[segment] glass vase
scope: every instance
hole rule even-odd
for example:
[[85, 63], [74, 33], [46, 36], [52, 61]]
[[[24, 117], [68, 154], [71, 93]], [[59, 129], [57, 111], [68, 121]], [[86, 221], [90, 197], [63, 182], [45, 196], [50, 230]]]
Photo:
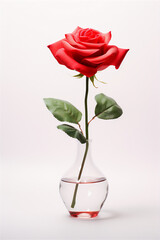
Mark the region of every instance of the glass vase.
[[[65, 173], [60, 182], [59, 188], [61, 197], [67, 209], [72, 217], [87, 218], [91, 218], [96, 217], [99, 213], [107, 197], [108, 193], [108, 183], [105, 177], [99, 169], [97, 168], [92, 160], [91, 153], [91, 141], [88, 142], [88, 149], [84, 164], [83, 161], [86, 149], [86, 144], [82, 144], [78, 142], [77, 153], [76, 160], [71, 168]], [[81, 175], [81, 178], [77, 177]]]

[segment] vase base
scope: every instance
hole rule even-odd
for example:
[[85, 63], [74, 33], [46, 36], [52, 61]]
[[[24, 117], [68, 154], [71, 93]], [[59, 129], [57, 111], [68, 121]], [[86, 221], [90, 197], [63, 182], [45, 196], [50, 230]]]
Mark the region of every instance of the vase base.
[[93, 211], [79, 212], [73, 212], [71, 211], [69, 212], [72, 217], [83, 218], [93, 218], [97, 216], [99, 212], [100, 211]]

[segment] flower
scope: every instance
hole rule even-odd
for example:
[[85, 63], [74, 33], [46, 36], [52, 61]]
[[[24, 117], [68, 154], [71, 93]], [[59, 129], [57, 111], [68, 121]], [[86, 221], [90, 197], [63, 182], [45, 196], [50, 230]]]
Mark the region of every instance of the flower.
[[65, 38], [50, 45], [48, 47], [58, 62], [63, 65], [72, 70], [75, 70], [88, 77], [95, 75], [99, 71], [103, 70], [109, 66], [114, 65], [116, 69], [118, 69], [125, 56], [129, 49], [123, 49], [113, 45], [107, 45], [111, 39], [111, 31], [105, 34], [93, 29], [89, 28], [85, 29], [78, 27], [71, 33], [65, 34]]

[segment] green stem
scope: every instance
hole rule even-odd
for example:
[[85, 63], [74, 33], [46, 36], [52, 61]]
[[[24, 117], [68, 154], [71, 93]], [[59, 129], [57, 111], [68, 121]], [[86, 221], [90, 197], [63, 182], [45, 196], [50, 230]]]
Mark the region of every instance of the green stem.
[[90, 78], [86, 77], [86, 87], [85, 102], [85, 124], [86, 138], [87, 142], [89, 137], [88, 126], [88, 106], [87, 102], [88, 98], [89, 82], [89, 79]]
[[[86, 158], [88, 152], [89, 144], [88, 140], [89, 138], [88, 123], [88, 106], [87, 102], [88, 98], [89, 82], [89, 78], [87, 76], [86, 79], [86, 86], [85, 101], [85, 125], [86, 141], [86, 146], [84, 155], [83, 159], [79, 173], [78, 177], [78, 181], [80, 180], [84, 166]], [[75, 187], [74, 193], [71, 205], [71, 208], [74, 208], [76, 203], [76, 197], [79, 184], [77, 183]]]

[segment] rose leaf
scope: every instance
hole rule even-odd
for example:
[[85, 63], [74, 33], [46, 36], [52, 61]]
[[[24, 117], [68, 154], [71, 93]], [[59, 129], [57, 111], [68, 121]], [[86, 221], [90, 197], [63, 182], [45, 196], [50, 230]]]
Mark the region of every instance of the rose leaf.
[[70, 103], [66, 101], [61, 100], [52, 98], [44, 98], [44, 100], [45, 104], [48, 109], [53, 115], [58, 120], [63, 122], [64, 121], [72, 123], [74, 123], [78, 124], [82, 117], [82, 113], [75, 107]]
[[101, 119], [107, 120], [109, 119], [113, 119], [117, 118], [121, 116], [123, 112], [119, 105], [117, 104], [115, 100], [109, 97], [108, 97], [102, 93], [95, 96], [95, 101], [96, 99], [97, 104], [95, 108], [95, 113], [96, 117], [100, 118]]
[[63, 131], [68, 135], [73, 138], [75, 138], [79, 140], [82, 144], [86, 142], [86, 138], [83, 136], [81, 132], [72, 126], [66, 124], [62, 124], [62, 125], [57, 126], [57, 128], [62, 130]]

